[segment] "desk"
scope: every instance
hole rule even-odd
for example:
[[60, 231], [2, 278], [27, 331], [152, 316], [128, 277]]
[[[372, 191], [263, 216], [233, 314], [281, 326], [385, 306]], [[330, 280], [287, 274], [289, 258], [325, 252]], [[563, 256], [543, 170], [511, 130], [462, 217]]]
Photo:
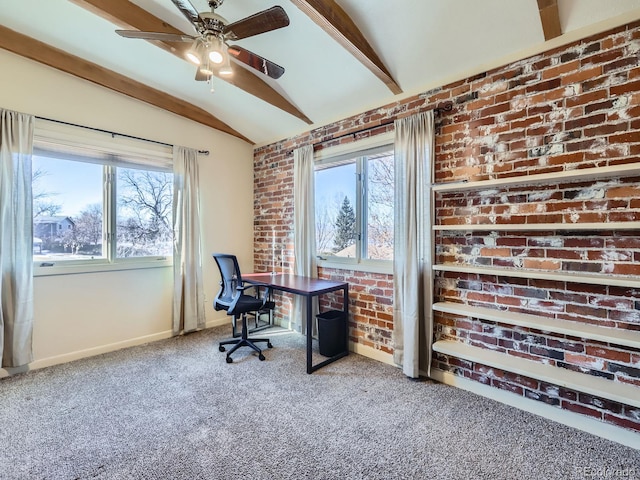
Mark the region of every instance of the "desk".
[[[349, 285], [345, 282], [339, 282], [287, 274], [255, 273], [242, 275], [242, 280], [251, 284], [268, 286], [275, 290], [304, 296], [306, 305], [307, 367], [307, 373], [309, 374], [338, 359], [348, 355], [348, 293]], [[343, 310], [345, 317], [345, 343], [343, 351], [314, 366], [312, 360], [312, 327], [313, 321], [312, 298], [318, 295], [343, 290]]]

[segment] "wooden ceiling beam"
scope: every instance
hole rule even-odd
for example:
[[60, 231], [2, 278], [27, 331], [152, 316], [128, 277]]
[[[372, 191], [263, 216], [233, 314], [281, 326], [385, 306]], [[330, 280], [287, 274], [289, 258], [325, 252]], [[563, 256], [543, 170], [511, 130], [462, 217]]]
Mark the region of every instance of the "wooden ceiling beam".
[[291, 0], [292, 2], [344, 48], [353, 55], [391, 90], [395, 95], [403, 92], [381, 60], [354, 22], [342, 8], [333, 0]]
[[539, 12], [540, 20], [541, 21], [544, 34], [545, 41], [550, 40], [559, 36], [562, 35], [560, 20], [558, 9], [557, 0], [537, 0]]
[[[120, 28], [163, 33], [181, 34], [185, 33], [149, 13], [128, 0], [70, 0], [74, 3], [109, 21]], [[263, 80], [247, 69], [234, 65], [234, 74], [229, 77], [217, 77], [274, 106], [296, 117], [308, 124], [312, 124], [312, 121], [285, 98]], [[186, 61], [185, 52], [192, 45], [182, 42], [173, 42], [151, 41], [149, 42], [173, 54]], [[189, 34], [196, 35], [195, 30]]]
[[253, 142], [205, 110], [98, 65], [87, 61], [0, 25], [0, 48], [43, 64], [136, 99], [163, 109], [212, 128], [229, 134], [253, 144]]

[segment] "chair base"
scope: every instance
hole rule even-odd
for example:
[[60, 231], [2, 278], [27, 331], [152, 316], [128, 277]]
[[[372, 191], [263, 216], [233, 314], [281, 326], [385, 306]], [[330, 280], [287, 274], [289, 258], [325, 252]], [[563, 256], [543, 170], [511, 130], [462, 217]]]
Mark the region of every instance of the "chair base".
[[231, 355], [238, 349], [242, 347], [247, 346], [251, 348], [259, 354], [258, 359], [263, 362], [265, 359], [261, 349], [255, 344], [258, 343], [266, 342], [268, 348], [272, 348], [273, 346], [268, 338], [248, 338], [248, 332], [246, 314], [242, 314], [242, 333], [241, 338], [235, 338], [219, 342], [219, 351], [223, 352], [227, 351], [224, 345], [235, 345], [227, 352], [226, 359], [227, 364], [233, 362]]
[[[271, 327], [273, 326], [273, 324], [269, 309], [264, 309], [256, 312], [251, 312], [247, 313], [248, 317], [247, 321], [248, 323], [248, 334], [252, 334]], [[241, 325], [236, 325], [235, 320], [232, 324], [232, 334], [233, 338], [237, 338], [241, 337]], [[261, 317], [268, 315], [266, 320]]]

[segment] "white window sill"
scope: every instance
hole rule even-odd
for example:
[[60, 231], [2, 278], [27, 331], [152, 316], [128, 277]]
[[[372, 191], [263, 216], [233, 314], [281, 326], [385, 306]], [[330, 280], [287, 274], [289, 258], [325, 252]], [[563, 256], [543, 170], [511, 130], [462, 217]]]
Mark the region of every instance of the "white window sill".
[[41, 266], [41, 264], [52, 263], [45, 261], [40, 261], [34, 262], [34, 277], [75, 274], [79, 274], [131, 270], [165, 267], [170, 267], [173, 265], [172, 258], [158, 258], [157, 260], [145, 259], [141, 261], [132, 259], [114, 263], [95, 263], [91, 264], [83, 263], [82, 264], [74, 263], [57, 262], [50, 266]]
[[317, 265], [322, 268], [357, 271], [361, 272], [385, 274], [392, 275], [393, 273], [393, 262], [390, 261], [386, 262], [360, 262], [360, 263], [345, 261], [337, 261], [326, 259], [328, 260], [318, 260]]

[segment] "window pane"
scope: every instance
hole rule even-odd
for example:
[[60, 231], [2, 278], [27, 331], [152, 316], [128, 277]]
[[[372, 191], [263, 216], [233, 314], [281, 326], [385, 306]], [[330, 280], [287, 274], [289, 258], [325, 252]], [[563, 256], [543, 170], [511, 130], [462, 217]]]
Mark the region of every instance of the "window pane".
[[103, 167], [99, 165], [47, 157], [34, 156], [32, 180], [33, 194], [33, 221], [34, 243], [33, 254], [34, 260], [55, 261], [104, 258], [103, 240]]
[[367, 212], [366, 233], [365, 237], [367, 242], [366, 253], [368, 259], [393, 260], [394, 214], [394, 160], [393, 151], [368, 158], [367, 166], [368, 170], [367, 201]]
[[355, 162], [322, 169], [315, 172], [316, 243], [318, 255], [325, 256], [356, 257], [356, 240], [357, 228], [355, 212], [356, 198], [356, 166]]
[[117, 172], [116, 251], [117, 258], [152, 256], [172, 256], [172, 212], [173, 190], [173, 175], [168, 173], [126, 168], [118, 168]]

